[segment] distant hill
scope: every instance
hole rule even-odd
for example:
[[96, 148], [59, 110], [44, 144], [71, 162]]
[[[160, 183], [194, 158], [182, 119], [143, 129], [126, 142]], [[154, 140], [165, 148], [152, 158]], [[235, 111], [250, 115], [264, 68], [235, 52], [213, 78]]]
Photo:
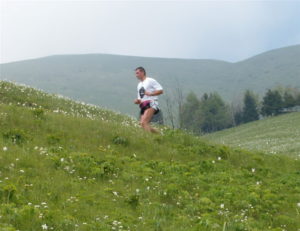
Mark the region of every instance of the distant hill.
[[182, 131], [159, 127], [162, 134], [150, 134], [143, 131], [134, 119], [94, 106], [76, 102], [22, 86], [0, 81], [0, 231], [35, 231], [44, 230], [67, 231], [122, 231], [236, 231], [247, 230], [258, 231], [299, 230], [300, 226], [299, 212], [300, 206], [300, 161], [285, 155], [270, 155], [260, 152], [247, 151], [207, 142], [200, 137], [190, 135]]
[[213, 133], [209, 134], [204, 137], [214, 142], [250, 150], [258, 150], [263, 151], [267, 153], [274, 154], [285, 154], [290, 155], [294, 157], [300, 158], [300, 112], [295, 112], [293, 113], [287, 114], [265, 119], [249, 123], [236, 127]]
[[[48, 92], [62, 94], [69, 97], [113, 109], [125, 113], [136, 115], [137, 107], [131, 103], [136, 96], [136, 88], [137, 82], [133, 70], [138, 66], [145, 66], [149, 76], [156, 78], [165, 88], [166, 95], [173, 95], [172, 89], [178, 86], [186, 93], [192, 90], [201, 96], [204, 92], [218, 91], [226, 99], [230, 101], [240, 98], [242, 92], [246, 89], [250, 89], [262, 94], [266, 89], [281, 85], [289, 86], [300, 88], [300, 45], [270, 51], [240, 62], [235, 63], [213, 60], [179, 59], [153, 58], [100, 54], [68, 55], [57, 55], [36, 59], [0, 64], [0, 78], [19, 82], [42, 89]], [[166, 96], [162, 96], [161, 103], [165, 101]]]

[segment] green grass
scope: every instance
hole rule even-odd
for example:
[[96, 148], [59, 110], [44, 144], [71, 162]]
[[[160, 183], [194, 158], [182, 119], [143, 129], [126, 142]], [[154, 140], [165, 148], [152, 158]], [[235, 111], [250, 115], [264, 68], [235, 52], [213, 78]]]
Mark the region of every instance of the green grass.
[[10, 230], [31, 231], [35, 230], [78, 231], [120, 230], [171, 231], [222, 230], [231, 231], [248, 230], [265, 231], [298, 230], [300, 226], [300, 162], [283, 155], [267, 155], [263, 153], [243, 151], [209, 143], [200, 138], [178, 131], [160, 127], [164, 135], [154, 135], [143, 132], [135, 120], [100, 108], [71, 101], [28, 88], [0, 81], [0, 204], [0, 230], [6, 231]]
[[210, 140], [216, 142], [234, 147], [239, 147], [244, 149], [253, 150], [260, 150], [266, 153], [275, 154], [283, 154], [298, 158], [300, 157], [300, 112], [293, 112], [295, 113], [286, 114], [253, 122], [207, 135], [204, 137]]

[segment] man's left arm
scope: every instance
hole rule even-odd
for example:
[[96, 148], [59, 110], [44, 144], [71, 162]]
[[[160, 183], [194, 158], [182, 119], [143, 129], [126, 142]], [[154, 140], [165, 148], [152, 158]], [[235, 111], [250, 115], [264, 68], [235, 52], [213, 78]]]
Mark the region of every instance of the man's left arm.
[[152, 92], [145, 92], [146, 95], [151, 96], [157, 96], [163, 94], [163, 89], [161, 85], [155, 80], [153, 78], [152, 83], [152, 85], [155, 90]]
[[147, 92], [147, 95], [150, 96], [157, 96], [163, 94], [163, 90], [157, 90], [153, 92]]

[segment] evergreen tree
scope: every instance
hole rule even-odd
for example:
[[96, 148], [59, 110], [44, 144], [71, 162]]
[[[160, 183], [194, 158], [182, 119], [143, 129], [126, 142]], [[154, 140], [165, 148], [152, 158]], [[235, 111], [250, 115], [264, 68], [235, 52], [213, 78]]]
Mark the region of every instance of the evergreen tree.
[[276, 90], [273, 91], [269, 89], [265, 95], [263, 99], [262, 106], [262, 115], [267, 116], [277, 115], [280, 114], [283, 106], [283, 100], [281, 94]]
[[234, 113], [234, 122], [236, 126], [242, 124], [243, 122], [243, 111], [241, 110], [236, 110]]
[[205, 133], [217, 131], [232, 126], [232, 121], [229, 106], [225, 104], [225, 103], [222, 99], [217, 93], [212, 93], [214, 94], [210, 94], [207, 98], [205, 94], [203, 98], [202, 96], [200, 110], [200, 115], [203, 119], [203, 122], [201, 124], [201, 131]]
[[286, 91], [284, 94], [283, 99], [284, 103], [283, 101], [283, 107], [286, 108], [294, 107], [296, 104], [296, 98], [294, 98], [294, 96], [290, 93]]
[[191, 92], [190, 92], [186, 98], [185, 102], [183, 104], [181, 113], [180, 118], [180, 126], [183, 128], [187, 129], [196, 133], [200, 133], [200, 129], [201, 119], [199, 115], [200, 102], [195, 93]]
[[257, 120], [259, 119], [259, 116], [258, 107], [256, 99], [254, 95], [251, 91], [247, 90], [245, 93], [244, 98], [244, 105], [242, 113], [242, 121], [245, 123]]
[[300, 93], [299, 93], [296, 98], [295, 103], [296, 105], [300, 105]]
[[185, 102], [183, 104], [181, 118], [181, 127], [199, 134], [200, 133], [207, 133], [216, 131], [227, 128], [232, 126], [233, 124], [230, 108], [222, 99], [217, 93], [209, 94], [209, 95], [205, 93], [201, 98], [200, 101], [195, 94], [191, 92], [186, 98]]

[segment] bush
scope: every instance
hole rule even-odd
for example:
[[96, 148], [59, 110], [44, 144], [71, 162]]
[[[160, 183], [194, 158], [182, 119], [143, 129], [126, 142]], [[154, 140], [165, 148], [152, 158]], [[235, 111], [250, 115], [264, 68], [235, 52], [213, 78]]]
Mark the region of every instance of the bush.
[[4, 202], [8, 203], [13, 200], [14, 197], [17, 190], [15, 186], [16, 185], [10, 184], [6, 185], [4, 185], [0, 187], [0, 197], [2, 202]]
[[126, 201], [126, 203], [127, 203], [133, 208], [135, 209], [139, 204], [139, 196], [140, 195], [134, 194], [132, 195], [124, 201]]
[[129, 142], [127, 138], [120, 136], [115, 136], [112, 141], [113, 143], [119, 145], [128, 146], [129, 144]]
[[60, 138], [59, 136], [55, 135], [48, 135], [47, 138], [47, 143], [50, 145], [55, 145], [59, 144], [61, 139]]
[[44, 109], [40, 108], [36, 109], [35, 108], [32, 112], [32, 113], [36, 119], [45, 119], [45, 113]]
[[15, 144], [19, 145], [25, 143], [28, 138], [28, 137], [24, 131], [22, 130], [16, 129], [14, 129], [4, 133], [3, 135], [3, 139], [7, 141], [9, 141]]

